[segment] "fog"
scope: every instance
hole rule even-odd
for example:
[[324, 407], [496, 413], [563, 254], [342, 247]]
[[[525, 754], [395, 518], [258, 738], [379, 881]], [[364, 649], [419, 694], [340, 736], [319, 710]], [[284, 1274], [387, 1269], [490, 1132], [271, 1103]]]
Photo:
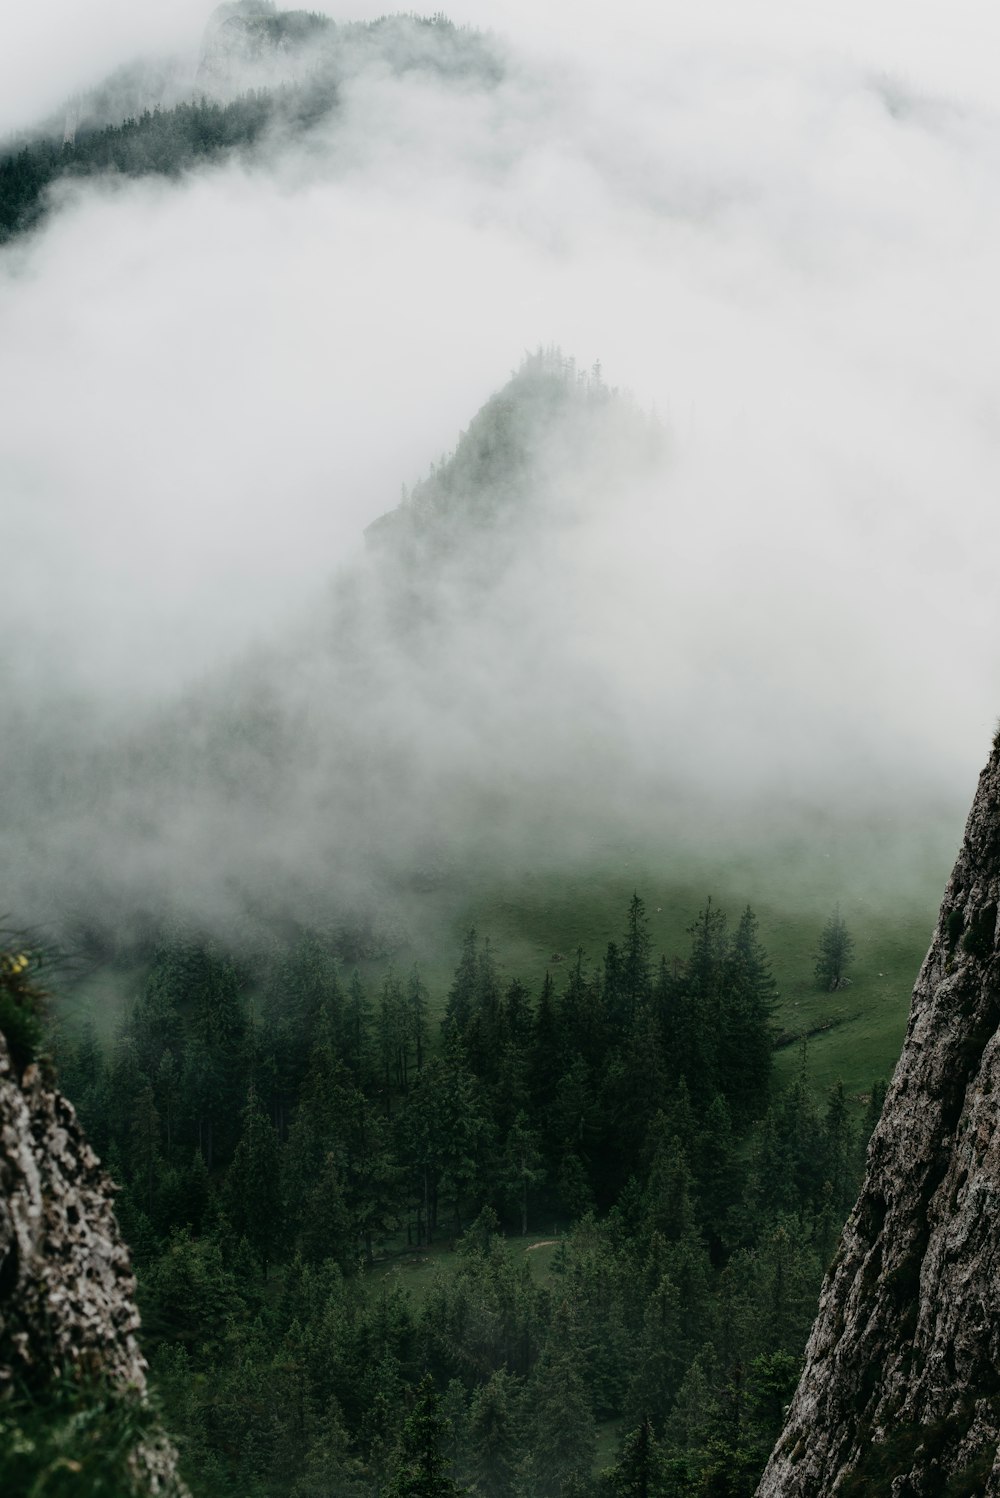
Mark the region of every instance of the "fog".
[[[577, 859], [612, 835], [657, 837], [820, 809], [846, 820], [889, 809], [898, 830], [940, 817], [957, 835], [997, 714], [997, 392], [1000, 117], [989, 102], [987, 40], [1000, 23], [983, 5], [937, 8], [847, 6], [823, 17], [786, 5], [679, 7], [547, 7], [543, 20], [516, 3], [453, 7], [454, 20], [490, 29], [501, 81], [394, 70], [376, 51], [346, 73], [336, 114], [303, 139], [279, 132], [264, 151], [166, 180], [87, 181], [60, 188], [41, 230], [0, 247], [0, 463], [5, 563], [0, 605], [0, 681], [4, 688], [6, 909], [116, 897], [211, 904], [222, 888], [363, 887], [381, 872], [495, 848], [521, 858]], [[446, 451], [525, 354], [554, 345], [632, 395], [537, 437], [515, 533], [485, 595], [449, 565], [430, 589], [439, 623], [422, 651], [384, 623], [386, 574], [370, 578], [361, 533]], [[205, 10], [189, 4], [36, 6], [4, 60], [2, 128], [28, 127], [138, 54], [175, 55], [194, 77]], [[244, 732], [249, 701], [269, 727]]]

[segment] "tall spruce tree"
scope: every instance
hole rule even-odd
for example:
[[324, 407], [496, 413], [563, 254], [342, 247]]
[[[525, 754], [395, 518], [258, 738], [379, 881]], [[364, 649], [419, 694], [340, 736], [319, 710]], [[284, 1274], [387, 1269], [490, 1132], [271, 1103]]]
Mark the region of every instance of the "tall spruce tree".
[[762, 1115], [768, 1105], [773, 1063], [773, 1038], [771, 1022], [777, 998], [777, 990], [766, 954], [759, 940], [757, 917], [748, 905], [741, 916], [727, 954], [724, 979], [724, 1010], [719, 1038], [719, 1087], [738, 1127]]
[[384, 1498], [461, 1498], [462, 1491], [449, 1474], [451, 1464], [446, 1454], [448, 1425], [440, 1410], [440, 1403], [431, 1377], [427, 1374], [417, 1388], [413, 1408], [403, 1424], [396, 1470], [384, 1491]]
[[854, 942], [840, 913], [840, 908], [838, 904], [825, 924], [819, 940], [814, 971], [818, 985], [827, 991], [836, 991], [846, 986], [849, 981], [847, 974], [854, 954]]
[[282, 1200], [278, 1140], [252, 1085], [242, 1115], [241, 1135], [226, 1178], [226, 1207], [231, 1224], [238, 1235], [245, 1237], [259, 1258], [265, 1281], [275, 1250], [282, 1241]]

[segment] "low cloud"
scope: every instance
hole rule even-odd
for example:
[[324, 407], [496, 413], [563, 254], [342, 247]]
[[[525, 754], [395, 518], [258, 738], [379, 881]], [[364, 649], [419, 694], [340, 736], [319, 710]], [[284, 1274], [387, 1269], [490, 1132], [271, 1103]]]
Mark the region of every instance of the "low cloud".
[[[7, 720], [9, 757], [44, 742], [55, 769], [11, 777], [16, 823], [41, 795], [47, 832], [33, 877], [41, 888], [56, 856], [83, 882], [92, 852], [127, 885], [179, 883], [203, 844], [205, 880], [224, 881], [227, 867], [329, 871], [346, 848], [355, 879], [365, 843], [429, 847], [422, 803], [440, 815], [446, 786], [496, 784], [504, 810], [564, 791], [568, 849], [620, 818], [647, 824], [652, 795], [743, 808], [786, 801], [855, 810], [882, 803], [954, 806], [966, 801], [996, 713], [999, 416], [994, 371], [1000, 118], [984, 100], [970, 7], [940, 49], [916, 26], [804, 31], [799, 12], [711, 8], [726, 27], [632, 6], [613, 27], [583, 8], [575, 26], [530, 23], [512, 6], [475, 18], [501, 30], [502, 80], [446, 82], [425, 68], [401, 74], [375, 59], [343, 87], [339, 111], [303, 141], [278, 136], [264, 152], [166, 181], [83, 182], [61, 190], [41, 231], [0, 250], [0, 397], [6, 420], [0, 448], [7, 561], [0, 605], [0, 671], [18, 711]], [[318, 628], [331, 578], [359, 565], [361, 531], [444, 452], [524, 353], [539, 345], [559, 345], [654, 409], [665, 433], [662, 461], [637, 469], [627, 448], [595, 473], [566, 462], [551, 531], [520, 553], [490, 613], [454, 630], [431, 673], [390, 666], [348, 703], [373, 741], [393, 744], [391, 775], [366, 782], [366, 816], [350, 808], [350, 779], [331, 751], [343, 682], [300, 644]], [[267, 657], [258, 686], [284, 737], [285, 771], [214, 813], [182, 780], [124, 780], [116, 801], [101, 779], [157, 722], [186, 721], [177, 702], [225, 697], [229, 660]], [[106, 7], [93, 17], [93, 75], [141, 46], [189, 44], [204, 17], [175, 9], [139, 34]], [[59, 753], [77, 755], [71, 807], [38, 788], [60, 784]], [[78, 786], [98, 783], [103, 828], [90, 823]], [[46, 84], [67, 77], [56, 46]], [[50, 108], [40, 81], [25, 103]], [[263, 838], [250, 804], [268, 803]]]

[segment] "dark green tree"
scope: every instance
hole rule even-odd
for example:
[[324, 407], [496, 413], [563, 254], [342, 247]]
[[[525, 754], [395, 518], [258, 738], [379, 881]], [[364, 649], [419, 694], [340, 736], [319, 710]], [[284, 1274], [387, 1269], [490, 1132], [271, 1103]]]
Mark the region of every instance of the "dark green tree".
[[528, 1212], [530, 1195], [546, 1179], [538, 1135], [531, 1127], [526, 1113], [522, 1111], [517, 1114], [505, 1140], [501, 1165], [501, 1183], [506, 1204], [514, 1208], [519, 1214], [521, 1235], [528, 1233]]
[[663, 1456], [652, 1429], [649, 1419], [644, 1417], [639, 1426], [628, 1433], [622, 1443], [618, 1459], [614, 1467], [602, 1475], [601, 1491], [602, 1498], [656, 1498], [666, 1498], [667, 1492]]
[[772, 1017], [777, 999], [777, 991], [767, 956], [759, 940], [757, 918], [748, 905], [740, 918], [728, 951], [725, 964], [723, 1008], [719, 1037], [718, 1066], [719, 1088], [737, 1125], [741, 1126], [762, 1115], [768, 1105], [773, 1065]]
[[814, 971], [818, 985], [830, 993], [846, 986], [849, 981], [847, 974], [854, 952], [854, 942], [840, 913], [838, 904], [827, 921], [820, 936]]
[[621, 993], [625, 1008], [624, 1019], [629, 1023], [634, 1017], [637, 1010], [648, 1003], [651, 993], [652, 942], [649, 932], [645, 904], [636, 891], [629, 904], [625, 936], [620, 951], [620, 973]]
[[226, 1207], [230, 1222], [237, 1235], [245, 1237], [259, 1258], [265, 1281], [276, 1249], [281, 1243], [283, 1235], [279, 1148], [275, 1132], [252, 1086], [242, 1116], [241, 1136], [226, 1177]]
[[566, 1482], [575, 1479], [589, 1481], [595, 1450], [595, 1430], [592, 1407], [582, 1372], [579, 1350], [574, 1344], [575, 1338], [569, 1328], [571, 1320], [564, 1307], [556, 1312], [545, 1348], [530, 1380], [527, 1393], [528, 1407], [532, 1412], [529, 1438], [538, 1498], [558, 1498]]
[[384, 1498], [460, 1498], [462, 1491], [450, 1476], [449, 1469], [451, 1464], [445, 1452], [449, 1426], [440, 1411], [440, 1403], [431, 1377], [427, 1374], [417, 1388], [413, 1408], [403, 1424], [396, 1470], [384, 1491]]
[[474, 1485], [474, 1491], [484, 1498], [510, 1498], [514, 1490], [515, 1473], [520, 1446], [519, 1415], [520, 1386], [518, 1381], [501, 1368], [475, 1390], [466, 1424], [466, 1464]]
[[463, 940], [462, 952], [449, 993], [445, 1017], [455, 1025], [460, 1033], [464, 1033], [473, 1015], [479, 978], [479, 955], [477, 933], [471, 928]]

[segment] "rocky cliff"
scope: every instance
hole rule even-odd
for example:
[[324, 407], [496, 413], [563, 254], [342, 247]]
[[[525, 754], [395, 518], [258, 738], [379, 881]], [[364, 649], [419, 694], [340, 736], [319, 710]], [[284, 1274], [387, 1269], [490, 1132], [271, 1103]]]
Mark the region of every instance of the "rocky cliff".
[[[113, 1188], [86, 1139], [73, 1110], [38, 1065], [24, 1059], [0, 1031], [0, 1418], [11, 1408], [28, 1408], [42, 1425], [54, 1402], [64, 1411], [70, 1405], [80, 1435], [52, 1460], [61, 1473], [78, 1472], [77, 1492], [97, 1491], [86, 1483], [88, 1457], [101, 1440], [101, 1422], [84, 1418], [96, 1402], [104, 1410], [132, 1405], [138, 1418], [123, 1428], [136, 1430], [135, 1439], [122, 1454], [123, 1491], [183, 1497], [185, 1490], [176, 1475], [176, 1454], [146, 1409], [146, 1366], [136, 1338], [139, 1321], [129, 1257], [111, 1210]], [[41, 1491], [47, 1455], [40, 1448], [36, 1491]], [[109, 1414], [107, 1424], [119, 1439], [124, 1423]], [[9, 991], [12, 970], [8, 961], [3, 989]], [[109, 1454], [98, 1451], [103, 1470]]]
[[804, 1369], [785, 1427], [758, 1488], [758, 1498], [934, 1495], [938, 1498], [1000, 1494], [1000, 953], [1000, 737], [979, 783], [958, 859], [947, 887], [933, 941], [916, 983], [904, 1048], [869, 1149], [866, 1178], [824, 1286]]

